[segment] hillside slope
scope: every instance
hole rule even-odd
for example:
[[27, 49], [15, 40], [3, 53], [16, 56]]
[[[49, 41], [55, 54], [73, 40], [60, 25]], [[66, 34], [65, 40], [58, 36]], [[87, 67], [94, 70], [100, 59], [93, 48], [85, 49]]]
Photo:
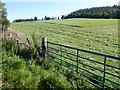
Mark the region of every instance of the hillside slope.
[[13, 31], [21, 32], [25, 34], [26, 37], [31, 38], [32, 34], [35, 33], [38, 37], [40, 40], [42, 36], [46, 36], [49, 41], [55, 42], [71, 46], [88, 50], [95, 51], [103, 53], [110, 54], [117, 56], [118, 54], [118, 20], [116, 19], [85, 19], [81, 18], [83, 19], [76, 19], [58, 20], [42, 21], [30, 22], [12, 23], [11, 24], [10, 29], [11, 27]]

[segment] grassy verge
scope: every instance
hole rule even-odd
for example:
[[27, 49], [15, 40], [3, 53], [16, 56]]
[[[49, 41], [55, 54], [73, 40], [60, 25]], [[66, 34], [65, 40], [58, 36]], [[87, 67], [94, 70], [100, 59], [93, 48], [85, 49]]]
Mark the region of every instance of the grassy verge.
[[[59, 89], [60, 90], [67, 90], [65, 89], [73, 90], [71, 89], [77, 90], [77, 88], [82, 89], [95, 89], [95, 87], [91, 85], [90, 84], [85, 82], [79, 78], [81, 76], [79, 75], [78, 75], [72, 71], [67, 69], [64, 67], [60, 66], [56, 63], [53, 61], [43, 59], [38, 53], [37, 56], [34, 57], [34, 54], [35, 56], [37, 52], [35, 46], [32, 50], [33, 51], [32, 53], [30, 48], [20, 47], [19, 53], [16, 53], [19, 51], [15, 48], [17, 47], [14, 41], [4, 41], [2, 44], [2, 65], [2, 86], [3, 89], [16, 89], [20, 88], [23, 89], [27, 88], [32, 89], [39, 89], [44, 90], [48, 89], [53, 90]], [[30, 52], [30, 54], [27, 53]], [[23, 53], [25, 54], [20, 54]], [[28, 57], [26, 56], [29, 55]]]

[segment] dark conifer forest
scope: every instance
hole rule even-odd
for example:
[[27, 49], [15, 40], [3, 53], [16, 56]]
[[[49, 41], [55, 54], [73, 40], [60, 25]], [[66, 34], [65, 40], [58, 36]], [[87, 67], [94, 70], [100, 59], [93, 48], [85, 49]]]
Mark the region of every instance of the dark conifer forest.
[[92, 8], [80, 9], [75, 11], [71, 13], [66, 16], [65, 17], [63, 14], [62, 19], [73, 18], [109, 18], [107, 19], [112, 18], [114, 18], [119, 19], [120, 17], [120, 6], [115, 5], [113, 6], [98, 7], [94, 7]]

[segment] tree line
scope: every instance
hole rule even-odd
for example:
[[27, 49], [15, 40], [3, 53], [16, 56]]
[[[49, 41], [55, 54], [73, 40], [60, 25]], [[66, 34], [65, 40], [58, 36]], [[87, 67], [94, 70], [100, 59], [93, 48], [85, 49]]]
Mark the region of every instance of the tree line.
[[115, 5], [113, 6], [99, 7], [88, 8], [84, 9], [80, 9], [73, 12], [65, 16], [66, 15], [62, 15], [61, 19], [62, 17], [62, 19], [73, 18], [113, 18], [120, 19], [120, 6]]
[[32, 21], [45, 20], [59, 20], [61, 18], [57, 17], [52, 17], [52, 18], [45, 15], [45, 17], [41, 19], [38, 19], [36, 16], [33, 20], [32, 18], [30, 19], [16, 19], [12, 22], [23, 22]]
[[45, 17], [40, 20], [59, 20], [61, 18], [57, 17], [52, 17], [52, 18], [45, 15]]
[[39, 19], [36, 17], [35, 16], [33, 20], [32, 18], [30, 19], [16, 19], [12, 22], [20, 22], [33, 21], [37, 21]]
[[38, 19], [36, 16], [33, 20], [32, 18], [30, 19], [16, 19], [12, 22], [23, 22], [30, 21], [45, 20], [58, 20], [62, 19], [75, 18], [103, 18], [107, 19], [111, 18], [116, 19], [120, 19], [120, 6], [114, 5], [112, 6], [98, 7], [88, 8], [84, 9], [80, 9], [70, 13], [71, 14], [65, 15], [60, 16], [62, 17], [52, 17], [52, 18], [45, 15], [45, 17], [41, 19]]

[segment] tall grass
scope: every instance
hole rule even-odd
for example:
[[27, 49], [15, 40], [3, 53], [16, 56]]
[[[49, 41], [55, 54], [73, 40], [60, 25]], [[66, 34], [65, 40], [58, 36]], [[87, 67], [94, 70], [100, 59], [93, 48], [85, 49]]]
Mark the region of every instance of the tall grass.
[[[40, 59], [43, 61], [39, 63], [38, 58], [34, 58], [34, 57], [30, 55], [34, 55], [34, 52], [31, 52], [31, 49], [29, 48], [26, 49], [26, 47], [22, 48], [19, 45], [19, 53], [15, 41], [4, 41], [2, 47], [3, 50], [2, 55], [2, 68], [3, 66], [2, 73], [2, 81], [3, 81], [2, 85], [2, 89], [28, 89], [26, 88], [33, 89], [31, 88], [44, 90], [48, 89], [49, 90], [57, 90], [55, 89], [64, 90], [68, 89], [70, 90], [74, 89], [75, 90], [78, 88], [82, 88], [86, 89], [89, 88], [93, 89], [94, 87], [88, 84], [84, 83], [85, 82], [81, 80], [77, 74], [65, 68], [60, 66], [56, 63], [53, 61], [52, 61], [42, 58], [42, 56], [39, 56], [39, 60]], [[21, 55], [20, 52], [21, 52], [26, 55]], [[30, 56], [26, 57], [28, 54], [28, 52]], [[32, 48], [35, 49], [35, 48], [36, 47]]]

